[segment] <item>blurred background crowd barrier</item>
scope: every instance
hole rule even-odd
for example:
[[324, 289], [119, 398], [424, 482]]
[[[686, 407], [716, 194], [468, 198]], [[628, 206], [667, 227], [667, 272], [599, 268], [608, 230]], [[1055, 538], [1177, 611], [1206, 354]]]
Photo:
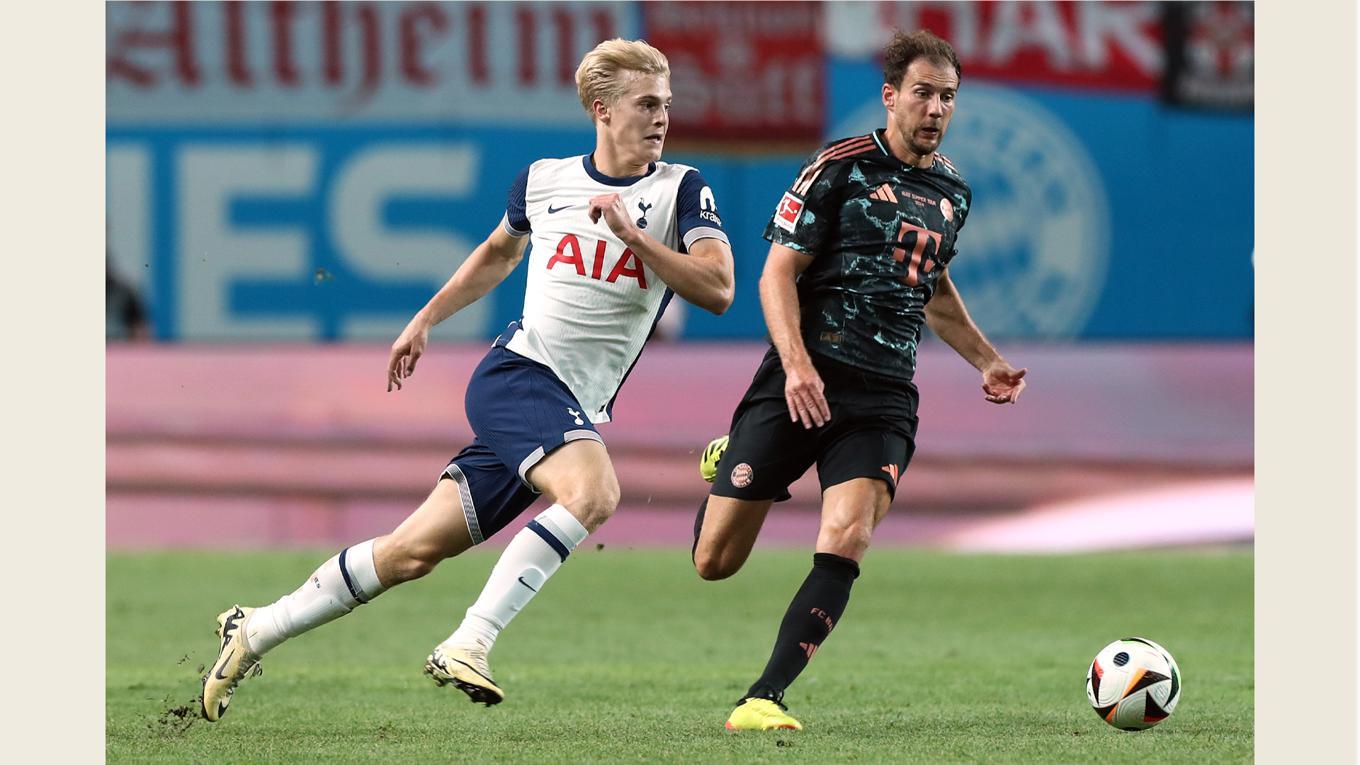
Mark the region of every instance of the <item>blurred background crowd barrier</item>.
[[[706, 487], [693, 478], [697, 449], [721, 432], [762, 351], [764, 327], [755, 286], [767, 247], [760, 232], [804, 159], [825, 141], [882, 126], [880, 49], [893, 28], [930, 28], [956, 45], [964, 70], [956, 115], [942, 149], [974, 186], [974, 205], [951, 272], [978, 323], [1033, 380], [1020, 406], [997, 408], [982, 402], [975, 373], [933, 338], [922, 347], [920, 446], [884, 535], [891, 540], [970, 548], [1030, 549], [1251, 540], [1253, 269], [1253, 16], [1250, 2], [183, 3], [143, 2], [107, 4], [108, 542], [113, 546], [201, 544], [212, 530], [244, 544], [328, 544], [382, 531], [409, 510], [468, 436], [461, 387], [487, 342], [521, 312], [525, 269], [432, 333], [436, 343], [407, 391], [382, 394], [386, 345], [502, 217], [508, 183], [533, 159], [589, 152], [594, 131], [576, 96], [573, 73], [582, 54], [606, 37], [646, 38], [669, 55], [675, 100], [665, 159], [699, 166], [713, 190], [736, 256], [737, 300], [722, 318], [671, 303], [660, 345], [646, 350], [604, 434], [619, 465], [625, 506], [602, 534], [687, 545], [692, 510]], [[816, 482], [802, 482], [779, 533], [808, 544]], [[223, 508], [233, 508], [233, 529], [219, 529]]]

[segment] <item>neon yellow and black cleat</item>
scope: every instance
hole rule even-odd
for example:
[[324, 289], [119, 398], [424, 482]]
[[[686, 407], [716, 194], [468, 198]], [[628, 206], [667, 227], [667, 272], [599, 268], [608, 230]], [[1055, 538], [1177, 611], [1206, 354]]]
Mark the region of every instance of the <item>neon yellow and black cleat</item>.
[[425, 671], [440, 687], [451, 683], [470, 697], [471, 701], [491, 706], [504, 700], [505, 694], [496, 684], [491, 676], [486, 650], [478, 646], [465, 646], [442, 643], [435, 648], [427, 659]]
[[789, 715], [783, 705], [769, 699], [754, 697], [741, 701], [730, 716], [725, 725], [728, 730], [802, 730], [801, 723]]
[[700, 459], [700, 474], [704, 481], [712, 483], [716, 476], [719, 462], [728, 445], [729, 435], [724, 435], [712, 440], [705, 449]]
[[202, 680], [201, 716], [209, 722], [215, 722], [224, 715], [239, 683], [253, 668], [255, 676], [259, 674], [259, 656], [250, 649], [247, 643], [244, 625], [249, 616], [255, 609], [236, 605], [218, 616], [216, 633], [221, 639], [221, 645], [217, 659]]

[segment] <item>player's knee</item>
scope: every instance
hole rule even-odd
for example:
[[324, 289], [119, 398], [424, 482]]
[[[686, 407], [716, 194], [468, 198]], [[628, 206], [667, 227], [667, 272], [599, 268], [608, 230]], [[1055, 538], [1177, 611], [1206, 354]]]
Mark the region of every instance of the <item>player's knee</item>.
[[581, 503], [583, 517], [582, 524], [592, 533], [609, 519], [617, 508], [619, 501], [619, 495], [616, 489], [613, 493], [606, 492], [597, 494], [588, 498]]
[[833, 553], [840, 556], [858, 560], [868, 548], [871, 540], [873, 525], [867, 518], [840, 521], [834, 520], [823, 523], [820, 533], [817, 547], [819, 551]]
[[587, 530], [592, 533], [609, 519], [617, 508], [620, 500], [620, 491], [616, 482], [604, 482], [599, 485], [590, 487], [558, 499]]

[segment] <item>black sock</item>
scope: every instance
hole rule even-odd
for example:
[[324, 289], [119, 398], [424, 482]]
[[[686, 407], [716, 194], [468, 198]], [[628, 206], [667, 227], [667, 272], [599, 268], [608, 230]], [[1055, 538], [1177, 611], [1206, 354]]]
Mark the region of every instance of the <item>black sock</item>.
[[797, 677], [840, 619], [848, 602], [852, 583], [859, 574], [859, 566], [855, 561], [830, 553], [816, 553], [812, 570], [792, 600], [780, 626], [772, 654], [761, 676], [747, 693], [746, 697], [759, 697], [781, 702], [785, 690]]
[[692, 547], [692, 561], [693, 563], [697, 550], [697, 544], [699, 540], [705, 514], [707, 502], [707, 496], [700, 503], [695, 520], [693, 534], [694, 532], [694, 541]]

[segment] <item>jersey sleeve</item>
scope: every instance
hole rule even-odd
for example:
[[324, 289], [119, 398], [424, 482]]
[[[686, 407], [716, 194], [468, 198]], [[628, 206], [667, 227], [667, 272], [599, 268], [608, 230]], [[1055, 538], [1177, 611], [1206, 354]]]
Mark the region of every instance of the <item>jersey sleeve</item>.
[[956, 213], [959, 219], [956, 229], [957, 232], [962, 229], [966, 222], [971, 208], [972, 193], [970, 187], [965, 186], [963, 194], [958, 197], [956, 201]]
[[696, 241], [705, 238], [717, 239], [730, 246], [730, 242], [727, 236], [717, 209], [713, 192], [698, 170], [691, 169], [683, 177], [678, 187], [676, 205], [677, 232], [685, 252]]
[[965, 225], [971, 206], [972, 193], [970, 187], [964, 185], [962, 193], [953, 195], [954, 199], [954, 214], [957, 220], [955, 228], [952, 251], [949, 256], [950, 261], [958, 255], [959, 233]]
[[526, 199], [529, 173], [530, 167], [525, 167], [512, 183], [508, 192], [506, 210], [502, 223], [504, 230], [513, 237], [523, 237], [531, 232], [531, 227], [526, 212]]
[[819, 161], [824, 153], [819, 151], [803, 165], [792, 187], [788, 189], [779, 201], [775, 211], [764, 232], [764, 239], [813, 256], [821, 251], [834, 231], [837, 217], [839, 186], [837, 179], [841, 169], [841, 163], [823, 163]]

